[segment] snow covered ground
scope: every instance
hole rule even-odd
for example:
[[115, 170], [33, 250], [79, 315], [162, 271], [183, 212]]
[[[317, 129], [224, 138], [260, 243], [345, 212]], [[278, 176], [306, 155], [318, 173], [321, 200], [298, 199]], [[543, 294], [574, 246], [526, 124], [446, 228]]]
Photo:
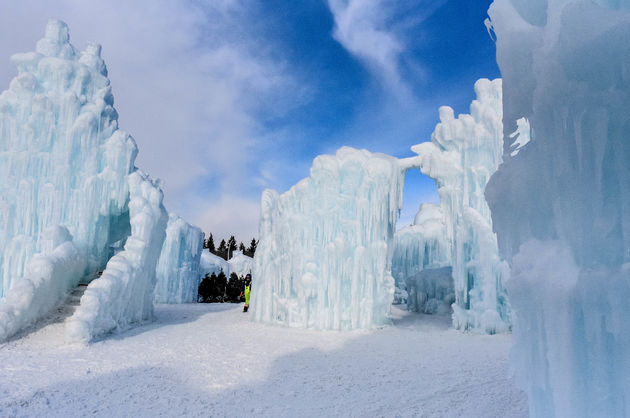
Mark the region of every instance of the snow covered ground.
[[331, 416], [524, 417], [528, 413], [526, 395], [517, 389], [508, 375], [507, 358], [512, 335], [488, 335], [466, 334], [450, 329], [450, 317], [422, 315], [394, 309], [395, 325], [371, 331], [340, 332], [282, 328], [251, 322], [240, 304], [190, 304], [186, 305], [157, 305], [155, 322], [86, 346], [65, 344], [63, 322], [53, 322], [0, 346], [0, 416], [258, 416], [327, 417]]

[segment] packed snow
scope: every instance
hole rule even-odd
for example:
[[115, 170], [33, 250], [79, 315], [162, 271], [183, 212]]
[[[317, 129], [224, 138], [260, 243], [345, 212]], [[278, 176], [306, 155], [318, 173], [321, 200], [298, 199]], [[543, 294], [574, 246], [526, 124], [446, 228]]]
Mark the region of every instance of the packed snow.
[[397, 159], [390, 156], [344, 147], [334, 155], [321, 155], [314, 160], [309, 177], [303, 180], [282, 195], [272, 190], [265, 190], [262, 195], [259, 243], [254, 262], [254, 277], [252, 297], [252, 315], [256, 321], [294, 326], [341, 330], [368, 328], [387, 323], [394, 292], [394, 281], [390, 274], [391, 258], [390, 248], [399, 211], [402, 205], [403, 171]]
[[0, 416], [210, 416], [325, 417], [329, 416], [516, 417], [527, 417], [527, 399], [508, 376], [508, 355], [511, 335], [467, 334], [451, 329], [449, 316], [413, 314], [394, 308], [394, 326], [368, 331], [340, 332], [276, 327], [250, 321], [241, 304], [156, 305], [156, 320], [152, 323], [86, 346], [65, 344], [63, 323], [54, 323], [0, 346]]
[[451, 252], [449, 257], [454, 281], [455, 295], [453, 321], [455, 328], [480, 330], [490, 333], [509, 331], [511, 324], [511, 310], [504, 285], [509, 273], [507, 265], [498, 255], [497, 238], [493, 232], [490, 211], [484, 196], [486, 184], [501, 162], [503, 146], [502, 111], [502, 80], [479, 79], [475, 84], [476, 99], [470, 105], [470, 114], [461, 114], [456, 119], [452, 108], [444, 106], [439, 109], [440, 123], [436, 126], [430, 141], [411, 147], [418, 157], [406, 159], [403, 163], [409, 169], [417, 167], [425, 174], [434, 179], [438, 187], [441, 211], [444, 215], [446, 239]]
[[630, 49], [630, 9], [627, 1], [581, 1], [575, 0], [527, 2], [513, 0], [496, 0], [490, 8], [491, 24], [496, 35], [497, 57], [504, 81], [505, 138], [519, 128], [516, 121], [525, 116], [531, 127], [530, 141], [513, 156], [511, 151], [522, 143], [519, 137], [505, 143], [503, 164], [492, 178], [486, 190], [501, 253], [511, 263], [510, 299], [515, 312], [513, 360], [519, 383], [528, 393], [531, 415], [548, 417], [630, 417], [630, 303], [630, 142], [628, 138], [630, 99]]

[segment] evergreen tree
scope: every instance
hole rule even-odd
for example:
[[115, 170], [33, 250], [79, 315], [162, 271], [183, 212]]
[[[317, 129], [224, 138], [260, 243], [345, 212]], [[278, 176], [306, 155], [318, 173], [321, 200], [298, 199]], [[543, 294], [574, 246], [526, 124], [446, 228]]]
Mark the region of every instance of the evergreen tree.
[[216, 290], [217, 298], [219, 302], [223, 303], [225, 299], [226, 290], [227, 286], [227, 276], [223, 271], [221, 268], [221, 270], [217, 276], [216, 285]]
[[245, 253], [246, 249], [243, 243], [241, 242], [239, 246], [239, 250], [244, 253]]
[[233, 253], [237, 248], [235, 237], [232, 235], [229, 239], [227, 245], [228, 245], [227, 250], [228, 248], [228, 258], [226, 259], [230, 259], [232, 257]]
[[198, 289], [198, 301], [206, 303], [212, 301], [212, 295], [216, 280], [216, 276], [213, 272], [211, 276], [206, 273], [204, 278], [201, 282]]
[[258, 243], [255, 238], [252, 238], [252, 240], [248, 249], [248, 251], [251, 255], [251, 257], [253, 257], [255, 253], [257, 246]]
[[216, 253], [216, 251], [212, 233], [210, 233], [209, 237], [206, 244], [206, 248], [208, 248], [210, 253]]

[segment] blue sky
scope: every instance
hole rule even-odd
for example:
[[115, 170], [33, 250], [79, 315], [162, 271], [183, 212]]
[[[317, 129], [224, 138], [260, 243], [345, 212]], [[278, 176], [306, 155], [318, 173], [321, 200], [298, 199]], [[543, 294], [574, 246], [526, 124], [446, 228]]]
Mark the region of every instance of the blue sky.
[[[112, 84], [121, 127], [135, 137], [140, 149], [137, 166], [164, 181], [166, 207], [221, 238], [232, 233], [245, 242], [257, 235], [258, 201], [264, 187], [284, 191], [307, 175], [313, 158], [346, 145], [403, 157], [412, 155], [410, 146], [429, 139], [437, 120], [437, 107], [448, 104], [458, 113], [468, 112], [476, 79], [499, 77], [494, 46], [483, 23], [490, 0], [424, 1], [361, 0], [249, 1], [236, 0], [192, 1], [103, 1], [53, 0], [46, 3], [32, 0], [7, 1], [0, 4], [0, 86], [4, 90], [16, 72], [7, 59], [12, 53], [33, 50], [49, 18], [58, 18], [69, 23], [72, 43], [81, 50], [89, 40], [101, 43]], [[401, 225], [410, 221], [422, 201], [438, 201], [433, 182], [417, 173], [408, 173]]]

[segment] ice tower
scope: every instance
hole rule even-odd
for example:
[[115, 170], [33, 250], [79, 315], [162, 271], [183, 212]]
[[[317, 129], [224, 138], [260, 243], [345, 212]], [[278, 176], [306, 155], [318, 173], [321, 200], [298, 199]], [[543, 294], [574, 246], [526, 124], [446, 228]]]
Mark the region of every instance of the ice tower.
[[[68, 322], [68, 334], [71, 339], [86, 341], [110, 331], [121, 330], [152, 317], [156, 265], [164, 242], [167, 219], [159, 186], [134, 166], [137, 149], [134, 139], [119, 129], [106, 67], [100, 55], [101, 46], [92, 44], [80, 53], [69, 43], [68, 28], [63, 22], [52, 20], [47, 25], [44, 38], [37, 42], [36, 51], [13, 55], [12, 62], [17, 65], [18, 75], [0, 96], [0, 341], [5, 339], [39, 318], [64, 300], [67, 291], [81, 280], [90, 283], [76, 313]], [[170, 265], [178, 265], [181, 259], [170, 259]], [[92, 280], [102, 270], [102, 277]]]
[[453, 323], [457, 329], [476, 329], [491, 333], [507, 331], [511, 326], [510, 309], [504, 285], [509, 273], [507, 266], [499, 257], [496, 237], [493, 232], [489, 209], [484, 194], [486, 184], [501, 162], [503, 146], [501, 79], [494, 80], [480, 79], [475, 84], [476, 99], [470, 105], [470, 114], [455, 116], [452, 108], [444, 106], [439, 109], [440, 122], [436, 127], [429, 142], [422, 143], [411, 148], [419, 155], [402, 161], [407, 169], [420, 168], [422, 172], [435, 180], [437, 184], [441, 210], [445, 223], [445, 238], [450, 250], [448, 260], [452, 268], [456, 300], [453, 306]]
[[555, 0], [528, 2], [513, 0], [496, 0], [489, 10], [496, 37], [497, 57], [504, 81], [504, 130], [506, 138], [517, 129], [516, 120], [526, 117], [531, 125], [531, 141], [506, 140], [503, 163], [491, 180], [486, 191], [501, 252], [511, 264], [510, 299], [515, 312], [513, 361], [519, 383], [528, 392], [531, 416], [560, 417], [630, 417], [630, 303], [630, 130], [630, 3], [626, 1], [598, 0]]

